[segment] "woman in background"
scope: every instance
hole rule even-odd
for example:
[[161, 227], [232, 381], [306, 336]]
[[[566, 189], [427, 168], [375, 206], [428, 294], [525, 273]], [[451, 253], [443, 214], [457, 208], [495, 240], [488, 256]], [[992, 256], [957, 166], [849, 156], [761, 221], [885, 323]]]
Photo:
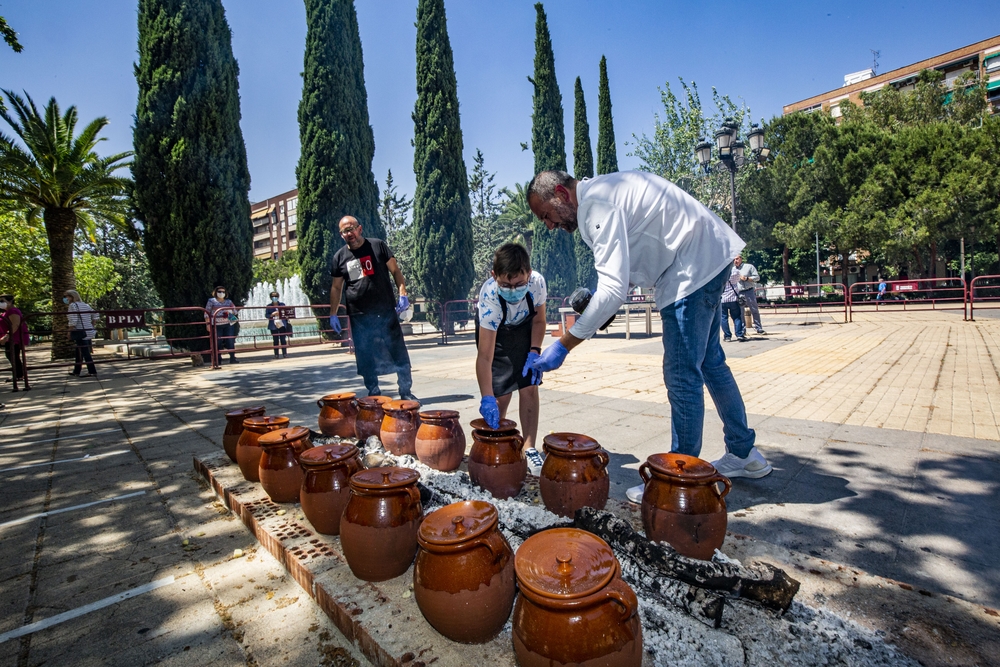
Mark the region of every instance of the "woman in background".
[[76, 344], [76, 352], [74, 370], [69, 374], [80, 377], [84, 361], [89, 372], [83, 377], [96, 377], [97, 373], [92, 354], [92, 341], [96, 334], [95, 325], [99, 318], [99, 314], [89, 305], [83, 301], [78, 291], [74, 290], [67, 290], [64, 294], [63, 300], [68, 306], [67, 316], [69, 328], [69, 336]]

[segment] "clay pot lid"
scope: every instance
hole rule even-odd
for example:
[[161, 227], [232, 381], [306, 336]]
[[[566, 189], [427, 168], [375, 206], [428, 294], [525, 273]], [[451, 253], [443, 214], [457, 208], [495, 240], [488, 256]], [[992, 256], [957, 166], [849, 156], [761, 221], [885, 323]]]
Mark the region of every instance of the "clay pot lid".
[[559, 599], [579, 598], [592, 594], [605, 587], [618, 571], [618, 563], [610, 546], [599, 537], [583, 530], [572, 528], [553, 528], [538, 533], [524, 541], [515, 554], [515, 570], [518, 584], [543, 597]]
[[485, 501], [473, 500], [453, 503], [435, 511], [425, 517], [418, 531], [418, 539], [432, 546], [446, 546], [462, 543], [479, 536], [494, 528], [498, 522], [498, 513], [494, 506]]
[[544, 436], [543, 440], [546, 450], [552, 450], [559, 453], [565, 454], [592, 453], [597, 451], [601, 448], [599, 443], [595, 440], [585, 435], [573, 433], [553, 433]]
[[419, 415], [422, 420], [435, 421], [441, 421], [453, 419], [458, 419], [459, 415], [459, 411], [449, 410], [429, 410], [420, 412]]
[[350, 478], [350, 486], [368, 490], [382, 490], [402, 487], [415, 483], [420, 477], [420, 473], [412, 469], [400, 467], [381, 467], [359, 471]]
[[304, 466], [323, 466], [336, 464], [355, 457], [359, 451], [355, 445], [349, 444], [333, 444], [331, 445], [323, 445], [311, 448], [303, 452], [299, 457], [299, 462]]
[[328, 402], [332, 403], [337, 402], [354, 399], [357, 395], [355, 393], [347, 392], [345, 393], [334, 393], [323, 396], [321, 399], [324, 403]]
[[477, 418], [469, 424], [474, 430], [482, 432], [487, 436], [494, 435], [501, 435], [513, 432], [517, 430], [517, 423], [509, 419], [501, 419], [497, 429], [491, 428], [484, 418]]
[[260, 436], [258, 443], [259, 446], [264, 447], [290, 444], [310, 436], [310, 432], [308, 428], [300, 426], [279, 429], [270, 431]]
[[651, 455], [647, 459], [648, 466], [655, 472], [668, 477], [690, 479], [699, 479], [711, 477], [717, 474], [716, 468], [710, 462], [692, 456], [672, 452]]
[[241, 417], [245, 418], [249, 415], [263, 415], [266, 409], [262, 404], [261, 406], [249, 407], [245, 407], [228, 411], [224, 414], [227, 419], [233, 419]]
[[386, 403], [391, 402], [393, 399], [387, 396], [379, 396], [369, 396], [357, 399], [357, 404], [372, 408], [380, 407]]
[[413, 411], [418, 409], [422, 406], [418, 401], [410, 400], [392, 400], [382, 405], [383, 411]]
[[253, 416], [245, 419], [243, 423], [245, 428], [266, 428], [270, 429], [279, 428], [285, 428], [290, 421], [290, 418], [286, 416]]

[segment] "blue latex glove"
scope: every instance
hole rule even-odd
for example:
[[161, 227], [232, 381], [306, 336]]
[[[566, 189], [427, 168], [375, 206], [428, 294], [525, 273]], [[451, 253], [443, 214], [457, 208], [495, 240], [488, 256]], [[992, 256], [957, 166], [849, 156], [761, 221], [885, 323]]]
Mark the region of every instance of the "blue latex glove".
[[342, 325], [340, 324], [339, 317], [335, 315], [330, 317], [330, 324], [331, 328], [335, 333], [340, 334], [342, 331]]
[[557, 369], [562, 365], [569, 351], [560, 341], [556, 341], [542, 352], [530, 365], [533, 370], [545, 372]]
[[540, 385], [542, 382], [542, 372], [532, 368], [533, 363], [540, 358], [540, 354], [532, 350], [528, 354], [526, 362], [522, 371], [522, 377], [529, 377], [530, 372], [531, 385]]
[[397, 304], [394, 311], [398, 314], [405, 310], [409, 307], [409, 301], [407, 295], [400, 295]]
[[500, 413], [496, 398], [493, 396], [483, 396], [481, 402], [479, 410], [481, 415], [491, 428], [496, 429], [499, 427]]

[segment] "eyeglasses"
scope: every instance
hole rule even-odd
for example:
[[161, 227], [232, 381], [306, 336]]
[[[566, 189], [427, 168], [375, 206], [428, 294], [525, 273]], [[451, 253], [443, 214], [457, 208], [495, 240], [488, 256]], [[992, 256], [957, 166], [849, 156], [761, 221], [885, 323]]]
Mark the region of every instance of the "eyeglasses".
[[529, 281], [525, 281], [521, 283], [517, 284], [506, 283], [502, 283], [498, 281], [497, 283], [500, 288], [507, 289], [519, 289], [527, 285]]
[[353, 233], [360, 228], [360, 225], [354, 225], [356, 226], [349, 227], [341, 230], [340, 233], [341, 236], [345, 236]]

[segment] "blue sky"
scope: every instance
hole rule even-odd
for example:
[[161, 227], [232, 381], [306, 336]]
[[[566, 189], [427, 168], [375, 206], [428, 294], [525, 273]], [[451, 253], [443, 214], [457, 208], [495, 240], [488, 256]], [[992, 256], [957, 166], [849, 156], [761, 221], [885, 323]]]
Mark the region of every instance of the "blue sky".
[[[1000, 23], [983, 2], [861, 2], [856, 0], [779, 2], [592, 0], [550, 0], [545, 2], [566, 118], [568, 154], [572, 152], [573, 81], [582, 76], [595, 150], [597, 134], [597, 84], [599, 59], [607, 55], [620, 168], [633, 168], [638, 164], [625, 143], [653, 129], [653, 115], [660, 107], [659, 87], [680, 77], [699, 84], [703, 101], [710, 102], [710, 87], [746, 101], [756, 119], [780, 114], [783, 105], [841, 86], [844, 75], [871, 66], [871, 49], [881, 50], [880, 71], [887, 71], [1000, 33]], [[135, 106], [136, 0], [0, 0], [0, 12], [17, 31], [25, 52], [15, 54], [0, 44], [0, 87], [27, 92], [41, 105], [52, 95], [64, 106], [76, 104], [84, 121], [102, 115], [110, 119], [102, 152], [130, 150], [132, 116]], [[488, 169], [497, 172], [497, 184], [509, 186], [532, 177], [532, 154], [519, 146], [530, 139], [531, 87], [525, 76], [532, 74], [535, 11], [531, 0], [447, 0], [449, 34], [455, 56], [467, 165], [478, 147], [483, 151]], [[242, 122], [252, 180], [251, 200], [259, 200], [294, 187], [299, 148], [296, 114], [300, 94], [305, 24], [303, 3], [298, 0], [230, 0], [224, 2], [240, 67]], [[411, 114], [415, 100], [415, 0], [360, 0], [356, 2], [364, 51], [369, 108], [376, 144], [373, 172], [381, 185], [389, 168], [402, 191], [412, 194], [414, 188]]]

